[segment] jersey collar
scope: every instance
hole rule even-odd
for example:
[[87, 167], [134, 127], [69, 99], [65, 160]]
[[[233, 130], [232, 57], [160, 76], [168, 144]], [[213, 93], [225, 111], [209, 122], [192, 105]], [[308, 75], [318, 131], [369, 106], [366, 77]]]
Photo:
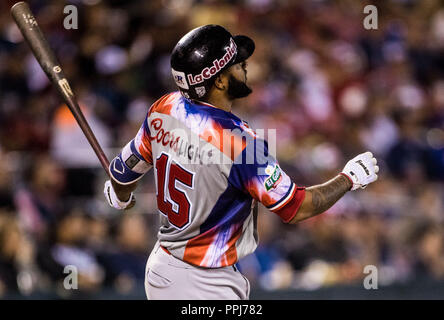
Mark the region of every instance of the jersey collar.
[[200, 104], [211, 107], [222, 110], [222, 109], [219, 108], [213, 105], [206, 102], [205, 102], [198, 100], [192, 100], [194, 101], [199, 104]]

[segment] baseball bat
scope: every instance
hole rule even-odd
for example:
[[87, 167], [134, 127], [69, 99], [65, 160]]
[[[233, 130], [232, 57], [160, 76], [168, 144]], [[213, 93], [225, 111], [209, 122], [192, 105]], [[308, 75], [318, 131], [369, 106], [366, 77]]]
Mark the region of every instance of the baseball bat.
[[43, 34], [39, 27], [35, 18], [26, 2], [19, 2], [11, 7], [11, 13], [24, 38], [31, 48], [34, 55], [45, 73], [61, 95], [77, 122], [97, 156], [102, 166], [109, 176], [109, 162], [84, 116], [80, 108], [69, 83], [63, 72], [61, 67]]

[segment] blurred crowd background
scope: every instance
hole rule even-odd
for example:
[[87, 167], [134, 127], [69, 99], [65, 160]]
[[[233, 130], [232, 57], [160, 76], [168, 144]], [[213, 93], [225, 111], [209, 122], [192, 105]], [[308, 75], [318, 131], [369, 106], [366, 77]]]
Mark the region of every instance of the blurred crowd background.
[[[281, 165], [297, 184], [307, 186], [320, 183], [335, 176], [352, 156], [368, 150], [372, 151], [380, 162], [380, 179], [363, 191], [349, 193], [325, 214], [294, 226], [285, 225], [272, 213], [261, 207], [258, 224], [260, 243], [256, 252], [240, 261], [239, 267], [250, 280], [253, 290], [263, 290], [273, 294], [275, 289], [309, 290], [342, 285], [363, 285], [365, 265], [378, 267], [379, 287], [427, 279], [438, 282], [444, 278], [444, 4], [438, 0], [389, 0], [385, 1], [325, 0], [245, 0], [241, 1], [169, 0], [132, 1], [126, 0], [28, 0], [30, 5], [56, 54], [98, 139], [110, 159], [138, 130], [150, 105], [163, 94], [176, 90], [170, 72], [170, 52], [180, 37], [194, 27], [210, 23], [222, 24], [234, 34], [247, 34], [256, 41], [256, 51], [248, 63], [248, 79], [254, 93], [236, 103], [232, 111], [256, 129], [277, 129], [277, 154]], [[104, 171], [70, 113], [46, 78], [12, 20], [9, 10], [15, 1], [0, 2], [0, 298], [14, 295], [26, 297], [38, 292], [56, 292], [59, 297], [98, 293], [105, 289], [124, 295], [136, 290], [144, 298], [143, 282], [146, 259], [156, 239], [158, 220], [152, 171], [143, 179], [136, 193], [137, 207], [124, 214], [108, 207], [103, 196]], [[369, 3], [378, 8], [378, 29], [369, 31], [363, 27], [364, 8]], [[79, 13], [78, 29], [64, 29], [64, 6], [74, 4]], [[79, 290], [63, 290], [68, 265], [75, 265], [79, 272]]]

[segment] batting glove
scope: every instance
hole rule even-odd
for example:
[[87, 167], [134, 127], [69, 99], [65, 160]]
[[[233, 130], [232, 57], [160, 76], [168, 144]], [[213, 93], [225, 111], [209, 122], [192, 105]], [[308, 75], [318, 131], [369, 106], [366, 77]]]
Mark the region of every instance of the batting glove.
[[367, 185], [377, 180], [378, 176], [379, 168], [377, 165], [377, 160], [373, 156], [372, 152], [367, 152], [357, 156], [348, 162], [341, 173], [347, 177], [353, 183], [351, 190], [355, 190], [360, 188], [364, 189]]
[[112, 184], [110, 180], [105, 181], [104, 189], [104, 193], [109, 205], [114, 208], [120, 210], [124, 209], [128, 209], [134, 206], [135, 202], [135, 197], [132, 192], [129, 199], [129, 200], [125, 202], [120, 200], [119, 199], [112, 186]]

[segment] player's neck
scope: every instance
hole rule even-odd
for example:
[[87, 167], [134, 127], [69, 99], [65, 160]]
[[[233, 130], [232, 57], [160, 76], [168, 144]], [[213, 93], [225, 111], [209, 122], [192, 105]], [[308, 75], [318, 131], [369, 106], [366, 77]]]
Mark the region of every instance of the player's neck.
[[210, 94], [207, 100], [207, 102], [215, 107], [223, 110], [229, 112], [231, 112], [232, 106], [233, 101], [229, 99], [224, 95], [220, 94]]

